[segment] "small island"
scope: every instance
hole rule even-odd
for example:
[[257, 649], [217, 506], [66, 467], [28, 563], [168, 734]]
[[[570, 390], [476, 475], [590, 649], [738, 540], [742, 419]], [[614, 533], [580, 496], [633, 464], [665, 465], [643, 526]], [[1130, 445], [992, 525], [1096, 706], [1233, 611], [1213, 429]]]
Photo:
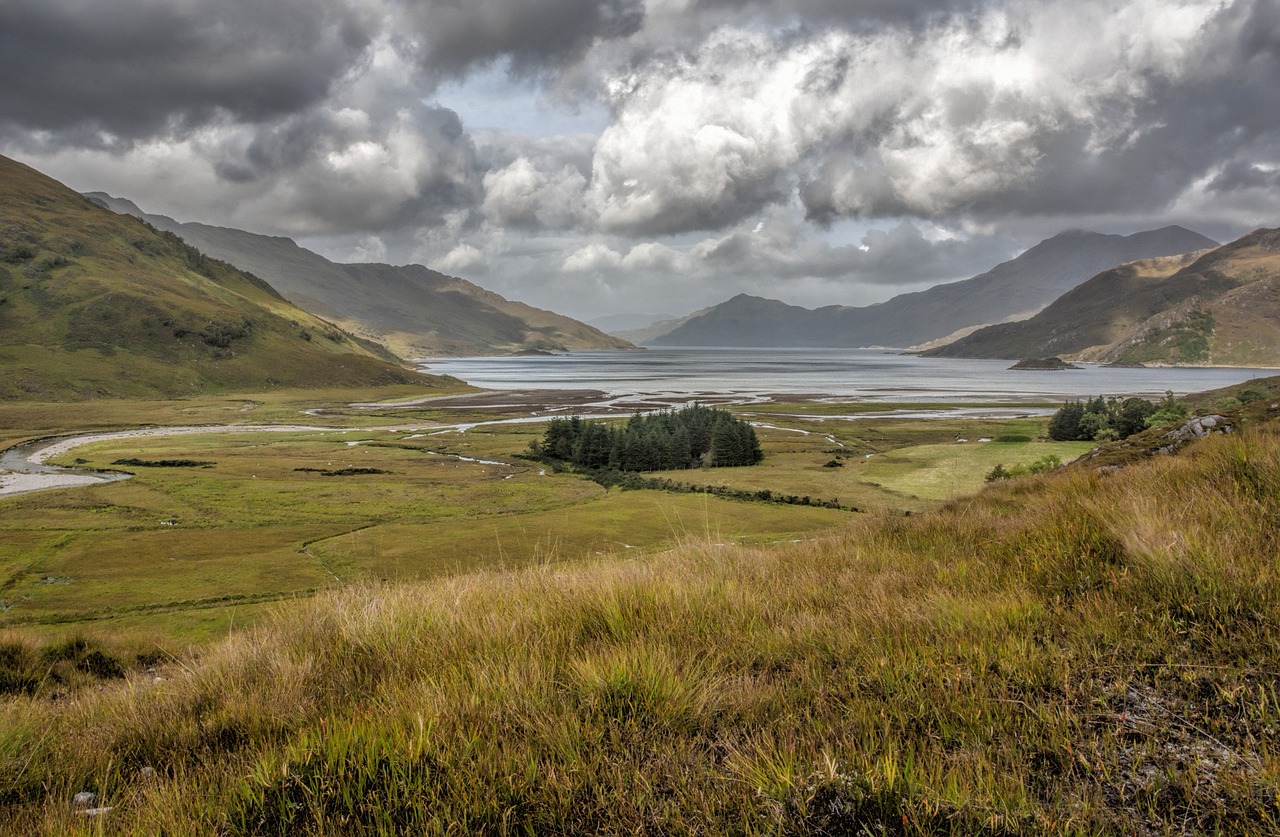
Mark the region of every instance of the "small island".
[[1063, 360], [1058, 356], [1043, 358], [1027, 358], [1020, 360], [1009, 368], [1013, 370], [1032, 370], [1041, 371], [1074, 370], [1083, 368]]

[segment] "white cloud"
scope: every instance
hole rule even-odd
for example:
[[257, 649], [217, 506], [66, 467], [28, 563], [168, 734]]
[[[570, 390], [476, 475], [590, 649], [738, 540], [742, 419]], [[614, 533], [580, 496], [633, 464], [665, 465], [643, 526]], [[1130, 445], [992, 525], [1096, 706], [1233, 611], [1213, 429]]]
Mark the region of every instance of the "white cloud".
[[605, 244], [593, 242], [574, 251], [565, 258], [560, 269], [565, 272], [591, 272], [616, 269], [622, 264], [623, 256]]
[[651, 271], [668, 271], [676, 269], [683, 261], [681, 255], [676, 251], [660, 243], [654, 242], [644, 242], [634, 246], [621, 261], [621, 266], [630, 270]]
[[484, 253], [479, 249], [469, 244], [464, 243], [458, 245], [451, 250], [442, 258], [430, 265], [434, 269], [444, 273], [454, 274], [472, 272], [472, 273], [483, 272], [485, 261]]
[[481, 209], [489, 220], [502, 225], [530, 228], [564, 229], [579, 225], [583, 219], [583, 197], [586, 187], [586, 178], [572, 166], [566, 165], [551, 173], [539, 169], [527, 157], [521, 156], [504, 168], [487, 172], [483, 179], [485, 194]]
[[376, 235], [369, 235], [361, 238], [358, 244], [352, 251], [348, 260], [355, 263], [371, 263], [386, 262], [388, 255], [388, 249], [386, 243]]

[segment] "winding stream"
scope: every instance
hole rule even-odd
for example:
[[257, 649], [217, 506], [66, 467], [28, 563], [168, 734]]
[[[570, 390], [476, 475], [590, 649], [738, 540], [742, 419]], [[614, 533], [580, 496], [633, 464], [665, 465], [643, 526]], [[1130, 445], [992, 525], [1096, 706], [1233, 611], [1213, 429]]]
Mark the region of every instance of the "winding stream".
[[[108, 432], [89, 433], [32, 440], [0, 452], [0, 497], [51, 489], [95, 485], [129, 479], [132, 474], [97, 471], [49, 464], [48, 460], [86, 444], [123, 439], [223, 433], [287, 432], [343, 433], [348, 432], [392, 432], [409, 433], [408, 439], [466, 432], [472, 428], [495, 425], [545, 422], [568, 413], [555, 410], [548, 414], [447, 424], [395, 425], [361, 428], [303, 425], [222, 425], [154, 427]], [[1046, 414], [1052, 410], [980, 408], [927, 411], [896, 411], [843, 415], [797, 415], [788, 417], [820, 423], [824, 421], [847, 421], [888, 417], [980, 417]], [[511, 467], [508, 463], [437, 452], [429, 453], [479, 465]], [[617, 418], [621, 413], [616, 411], [579, 414], [584, 419]], [[611, 405], [597, 403], [583, 406], [607, 409]], [[778, 427], [807, 435], [813, 431]], [[755, 426], [773, 427], [756, 420]], [[830, 442], [841, 444], [828, 435]], [[397, 403], [396, 407], [411, 406]]]

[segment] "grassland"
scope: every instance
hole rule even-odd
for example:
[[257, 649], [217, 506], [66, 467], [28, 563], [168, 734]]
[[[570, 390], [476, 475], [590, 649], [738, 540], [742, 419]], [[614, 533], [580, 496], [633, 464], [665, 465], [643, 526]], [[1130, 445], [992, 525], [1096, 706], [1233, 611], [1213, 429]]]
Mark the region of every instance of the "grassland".
[[[1116, 474], [1082, 466], [990, 487], [909, 518], [892, 511], [843, 516], [843, 525], [792, 543], [738, 544], [692, 532], [665, 548], [416, 581], [367, 582], [272, 606], [265, 620], [198, 653], [115, 678], [93, 674], [92, 643], [37, 646], [26, 634], [11, 634], [2, 647], [14, 673], [62, 665], [66, 681], [87, 680], [71, 700], [48, 700], [47, 684], [0, 705], [0, 828], [15, 833], [90, 831], [160, 833], [1099, 834], [1273, 833], [1280, 828], [1280, 596], [1276, 560], [1280, 531], [1280, 431], [1262, 402], [1233, 435], [1195, 441], [1178, 454], [1130, 462]], [[379, 462], [404, 448], [350, 447], [304, 434], [281, 442], [292, 453], [258, 478], [283, 477], [290, 462]], [[250, 451], [190, 450], [182, 453], [217, 462], [221, 480], [252, 480]], [[185, 468], [168, 478], [194, 511], [211, 501], [194, 483], [212, 471]], [[355, 564], [389, 552], [390, 529], [380, 545], [331, 543]], [[93, 820], [76, 813], [70, 799], [85, 789], [113, 811]], [[465, 435], [474, 453], [519, 441], [489, 427], [486, 436]], [[424, 493], [441, 457], [416, 452]], [[573, 514], [613, 498], [597, 494], [566, 507]], [[7, 560], [38, 541], [27, 531], [4, 555]], [[157, 440], [147, 459], [177, 451]]]
[[[281, 392], [157, 402], [10, 403], [0, 407], [6, 441], [131, 425], [322, 424], [331, 429], [288, 433], [229, 433], [122, 439], [81, 446], [55, 460], [63, 465], [134, 471], [131, 481], [5, 499], [0, 528], [0, 623], [52, 642], [85, 630], [135, 645], [175, 650], [257, 621], [268, 603], [303, 598], [330, 587], [379, 580], [405, 581], [490, 568], [582, 561], [602, 554], [650, 554], [691, 538], [738, 544], [802, 539], [847, 526], [849, 514], [831, 509], [794, 508], [656, 491], [612, 491], [517, 458], [541, 432], [540, 424], [489, 424], [457, 434], [445, 422], [509, 417], [510, 412], [419, 406], [379, 411], [348, 408], [336, 401], [393, 401], [421, 390], [408, 388], [362, 392]], [[1039, 457], [1041, 420], [829, 422], [816, 434], [805, 417], [771, 416], [762, 433], [769, 456], [764, 466], [678, 473], [682, 480], [830, 499], [861, 508], [920, 511], [959, 491], [978, 488], [994, 457], [1009, 464]], [[956, 444], [959, 434], [990, 433], [1025, 443]], [[118, 462], [204, 461], [205, 467], [127, 467]], [[822, 467], [834, 457], [848, 466]], [[942, 488], [919, 489], [931, 479]]]
[[[513, 411], [443, 403], [377, 410], [348, 408], [343, 403], [420, 398], [419, 388], [372, 391], [279, 391], [230, 397], [208, 396], [183, 400], [0, 405], [0, 434], [6, 441], [135, 425], [322, 424], [332, 429], [285, 433], [234, 433], [119, 439], [79, 447], [56, 460], [61, 464], [135, 472], [128, 482], [0, 499], [0, 625], [50, 643], [80, 634], [109, 639], [128, 655], [157, 647], [173, 653], [257, 622], [273, 602], [298, 599], [350, 583], [415, 580], [467, 572], [656, 553], [692, 538], [720, 543], [766, 543], [806, 539], [850, 525], [848, 512], [663, 492], [610, 490], [519, 458], [542, 432], [540, 424], [487, 424], [456, 433], [450, 423], [511, 418]], [[772, 415], [743, 410], [758, 422], [768, 457], [761, 467], [661, 474], [683, 483], [833, 499], [861, 510], [925, 511], [959, 492], [976, 490], [992, 465], [1030, 462], [1051, 449], [1069, 460], [1081, 447], [1040, 442], [1044, 419], [962, 420], [885, 419], [842, 421], [781, 404]], [[129, 468], [115, 463], [125, 460], [206, 462], [206, 468]], [[846, 405], [818, 405], [822, 411], [850, 414]]]
[[1055, 443], [1042, 439], [1045, 421], [1037, 417], [1006, 420], [939, 419], [807, 420], [785, 415], [760, 416], [769, 423], [756, 429], [768, 454], [766, 461], [752, 468], [707, 472], [669, 471], [655, 476], [694, 485], [715, 484], [743, 490], [769, 489], [773, 492], [821, 500], [837, 500], [841, 505], [864, 509], [892, 509], [911, 513], [929, 509], [957, 494], [978, 490], [986, 474], [997, 464], [1027, 464], [1047, 455], [1056, 455], [1066, 462], [1091, 448], [1091, 444]]
[[[120, 643], [174, 650], [256, 622], [266, 603], [305, 597], [336, 586], [379, 580], [406, 581], [485, 569], [588, 560], [604, 554], [638, 555], [661, 551], [692, 537], [722, 543], [760, 543], [802, 539], [848, 526], [848, 512], [752, 503], [681, 493], [607, 491], [592, 483], [518, 458], [542, 432], [538, 424], [488, 424], [457, 433], [446, 422], [508, 417], [508, 411], [458, 410], [423, 404], [408, 409], [354, 410], [332, 400], [384, 400], [419, 392], [409, 389], [379, 392], [282, 392], [168, 402], [20, 403], [0, 406], [0, 423], [13, 440], [134, 424], [323, 423], [332, 429], [282, 433], [235, 433], [118, 439], [81, 446], [55, 460], [61, 464], [135, 472], [126, 482], [0, 499], [0, 624], [52, 642], [86, 630]], [[957, 492], [976, 489], [995, 460], [1010, 465], [1041, 456], [1043, 420], [823, 422], [818, 433], [809, 419], [773, 416], [761, 432], [769, 456], [762, 467], [674, 473], [682, 481], [831, 499], [866, 510], [922, 511]], [[200, 461], [205, 468], [119, 466], [132, 459], [153, 462]], [[998, 443], [956, 443], [959, 433], [1021, 440]], [[823, 467], [834, 459], [846, 467]]]

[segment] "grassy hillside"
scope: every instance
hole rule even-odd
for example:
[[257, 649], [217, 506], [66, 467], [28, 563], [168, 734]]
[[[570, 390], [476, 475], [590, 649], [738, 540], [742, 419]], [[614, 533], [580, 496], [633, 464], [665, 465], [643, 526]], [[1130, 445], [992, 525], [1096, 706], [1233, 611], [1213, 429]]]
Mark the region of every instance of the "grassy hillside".
[[1280, 230], [1260, 230], [1205, 253], [1132, 263], [1100, 274], [1064, 295], [1031, 319], [992, 326], [924, 354], [932, 356], [1008, 358], [1062, 356], [1098, 362], [1280, 366]]
[[[1223, 365], [1253, 365], [1280, 366], [1280, 230], [1260, 230], [1210, 253], [1182, 273], [1198, 279], [1204, 290], [1156, 314], [1113, 343], [1086, 352], [1081, 356], [1106, 362], [1207, 363]], [[1212, 293], [1208, 288], [1224, 284], [1223, 280], [1233, 283], [1222, 293]]]
[[113, 396], [184, 396], [202, 392], [260, 389], [279, 386], [323, 386], [428, 383], [429, 379], [411, 372], [388, 351], [356, 339], [327, 322], [294, 307], [260, 279], [212, 259], [137, 220], [108, 211], [28, 167], [0, 157], [0, 367], [0, 398], [79, 399]]
[[286, 239], [197, 223], [180, 223], [169, 217], [146, 214], [132, 202], [93, 192], [88, 197], [116, 211], [142, 217], [160, 228], [174, 233], [201, 251], [261, 276], [297, 305], [389, 347], [407, 357], [480, 354], [528, 349], [626, 349], [633, 345], [568, 317], [510, 300], [467, 281], [417, 265], [337, 264]]
[[[992, 487], [923, 515], [864, 515], [835, 536], [768, 548], [725, 546], [697, 538], [662, 555], [573, 567], [471, 575], [434, 583], [350, 588], [281, 610], [273, 621], [188, 660], [155, 661], [156, 674], [119, 676], [92, 641], [39, 649], [14, 637], [1, 646], [11, 679], [51, 667], [88, 684], [70, 700], [10, 696], [0, 708], [0, 827], [13, 833], [63, 833], [78, 825], [144, 833], [973, 834], [1275, 833], [1280, 827], [1280, 595], [1275, 558], [1280, 532], [1280, 436], [1270, 398], [1262, 398], [1236, 432], [1101, 473], [1088, 464]], [[112, 811], [88, 821], [71, 803], [81, 790]]]

